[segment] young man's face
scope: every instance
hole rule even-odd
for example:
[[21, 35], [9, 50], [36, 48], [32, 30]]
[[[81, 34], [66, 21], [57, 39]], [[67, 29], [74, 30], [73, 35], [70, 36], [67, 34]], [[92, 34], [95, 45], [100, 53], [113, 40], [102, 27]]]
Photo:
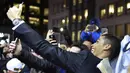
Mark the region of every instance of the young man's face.
[[101, 37], [97, 40], [98, 41], [93, 44], [92, 43], [92, 47], [91, 51], [94, 55], [98, 57], [102, 54], [104, 50], [108, 48], [109, 47], [106, 47], [105, 43], [106, 41], [104, 39], [105, 36], [99, 36]]

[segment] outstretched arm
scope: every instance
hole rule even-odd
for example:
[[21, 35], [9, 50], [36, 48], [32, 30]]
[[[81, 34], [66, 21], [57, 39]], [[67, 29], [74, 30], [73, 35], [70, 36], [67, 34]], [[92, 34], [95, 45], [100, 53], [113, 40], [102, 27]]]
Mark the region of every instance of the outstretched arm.
[[23, 62], [28, 66], [32, 68], [36, 68], [34, 69], [45, 71], [43, 72], [50, 70], [48, 69], [55, 71], [56, 71], [56, 66], [50, 62], [44, 59], [41, 59], [37, 57], [32, 54], [30, 54], [32, 53], [25, 50], [21, 50], [21, 54], [17, 56], [16, 57]]
[[16, 19], [20, 16], [13, 15], [21, 10], [20, 9], [19, 7], [18, 10], [15, 6], [14, 8], [10, 8], [7, 13], [8, 18], [12, 20], [14, 25], [16, 26], [13, 28], [17, 37], [19, 38], [26, 44], [31, 48], [37, 53], [42, 56], [42, 57], [55, 64], [56, 65], [57, 65], [65, 69], [75, 72], [80, 65], [81, 62], [85, 60], [86, 56], [88, 53], [87, 51], [86, 54], [74, 53], [69, 52], [65, 51], [58, 47], [52, 45], [47, 41], [43, 39], [40, 35], [26, 24], [23, 20], [19, 19]]

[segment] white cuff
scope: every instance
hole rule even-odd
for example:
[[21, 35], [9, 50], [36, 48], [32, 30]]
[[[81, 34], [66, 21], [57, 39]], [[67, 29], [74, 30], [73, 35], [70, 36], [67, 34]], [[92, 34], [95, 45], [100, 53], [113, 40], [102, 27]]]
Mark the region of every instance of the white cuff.
[[26, 22], [22, 21], [20, 23], [12, 28], [12, 30], [14, 30], [22, 24]]

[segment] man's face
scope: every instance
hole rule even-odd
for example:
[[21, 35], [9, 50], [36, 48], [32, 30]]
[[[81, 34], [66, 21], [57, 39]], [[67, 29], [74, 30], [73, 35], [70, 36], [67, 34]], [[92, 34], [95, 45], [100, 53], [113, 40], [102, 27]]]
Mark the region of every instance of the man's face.
[[103, 43], [105, 42], [104, 37], [106, 36], [100, 36], [100, 37], [97, 41], [97, 43], [96, 41], [93, 45], [92, 43], [92, 47], [91, 51], [95, 56], [99, 57], [102, 53], [106, 47], [104, 46], [107, 46]]

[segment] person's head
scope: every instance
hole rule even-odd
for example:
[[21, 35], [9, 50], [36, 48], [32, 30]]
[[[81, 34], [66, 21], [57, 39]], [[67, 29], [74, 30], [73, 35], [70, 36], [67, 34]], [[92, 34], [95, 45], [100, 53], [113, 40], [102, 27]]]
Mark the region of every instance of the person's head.
[[113, 60], [115, 58], [119, 55], [120, 47], [120, 40], [116, 37], [110, 34], [103, 34], [105, 35], [101, 35], [99, 39], [98, 39], [96, 43], [92, 44], [92, 53], [96, 56], [102, 59], [107, 57], [110, 59], [108, 60]]
[[69, 51], [74, 53], [78, 53], [82, 50], [77, 46], [72, 46]]
[[8, 73], [20, 73], [23, 68], [24, 68], [25, 64], [24, 64], [16, 58], [12, 58], [14, 59], [9, 60], [6, 65], [6, 67], [8, 71]]
[[91, 42], [86, 40], [86, 41], [83, 42], [83, 45], [87, 46], [89, 51], [90, 49], [91, 51], [91, 47], [92, 43]]

